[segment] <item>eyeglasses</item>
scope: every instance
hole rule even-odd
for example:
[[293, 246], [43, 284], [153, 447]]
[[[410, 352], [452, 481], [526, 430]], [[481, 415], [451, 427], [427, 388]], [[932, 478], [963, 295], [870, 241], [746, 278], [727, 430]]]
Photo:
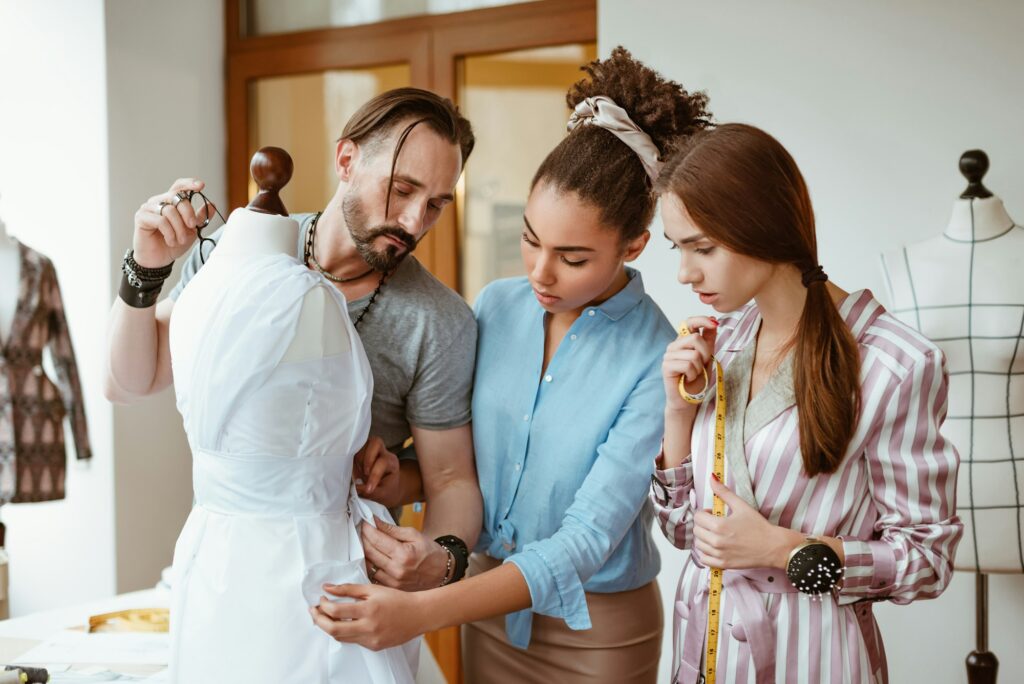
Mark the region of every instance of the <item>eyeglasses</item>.
[[[216, 241], [203, 235], [203, 230], [209, 226], [212, 218], [210, 210], [211, 206], [223, 225], [227, 221], [216, 207], [206, 196], [203, 192], [194, 190], [179, 192], [178, 196], [190, 203], [196, 216], [200, 215], [200, 209], [205, 219], [202, 224], [196, 227], [197, 234], [199, 241], [199, 254], [203, 265], [216, 245]], [[199, 201], [195, 199], [198, 195]]]

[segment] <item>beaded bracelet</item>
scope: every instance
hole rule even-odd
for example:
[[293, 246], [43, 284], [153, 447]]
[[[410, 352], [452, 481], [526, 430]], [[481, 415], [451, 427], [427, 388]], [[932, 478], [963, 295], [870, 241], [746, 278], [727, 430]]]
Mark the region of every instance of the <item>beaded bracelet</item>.
[[134, 259], [133, 249], [128, 249], [125, 254], [121, 268], [123, 275], [118, 293], [120, 298], [129, 306], [133, 308], [148, 308], [156, 303], [164, 282], [171, 275], [173, 263], [159, 268], [149, 268], [139, 265]]
[[453, 577], [454, 559], [454, 555], [451, 549], [444, 547], [446, 551], [447, 555], [445, 576], [439, 586], [441, 587], [445, 586], [451, 582]]

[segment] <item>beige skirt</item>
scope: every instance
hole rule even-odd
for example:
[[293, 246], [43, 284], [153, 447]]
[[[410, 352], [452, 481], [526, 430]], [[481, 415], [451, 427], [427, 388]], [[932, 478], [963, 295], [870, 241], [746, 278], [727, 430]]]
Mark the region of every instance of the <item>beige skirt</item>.
[[[533, 615], [531, 642], [525, 651], [512, 646], [506, 637], [504, 616], [464, 625], [462, 651], [465, 684], [652, 684], [656, 683], [663, 628], [663, 617], [659, 590], [656, 581], [634, 590], [607, 594], [587, 593], [586, 597], [592, 624], [591, 630], [570, 630], [562, 619], [539, 615]], [[474, 575], [499, 566], [501, 562], [481, 554], [474, 554], [470, 560], [469, 574]]]

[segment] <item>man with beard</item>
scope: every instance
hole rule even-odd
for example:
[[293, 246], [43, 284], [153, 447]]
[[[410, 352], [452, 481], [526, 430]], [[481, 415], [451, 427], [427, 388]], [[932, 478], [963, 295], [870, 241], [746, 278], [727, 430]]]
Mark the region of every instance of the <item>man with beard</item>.
[[[460, 297], [433, 277], [411, 254], [453, 198], [454, 188], [475, 142], [470, 125], [450, 101], [421, 89], [401, 88], [374, 97], [353, 115], [337, 143], [334, 162], [340, 184], [323, 212], [291, 215], [301, 226], [295, 255], [334, 284], [346, 297], [350, 317], [360, 336], [374, 376], [371, 436], [355, 460], [355, 475], [362, 495], [391, 507], [424, 499], [428, 502], [424, 531], [381, 525], [380, 531], [364, 525], [363, 539], [372, 580], [404, 591], [430, 588], [459, 578], [467, 545], [471, 549], [481, 529], [482, 502], [474, 468], [470, 408], [476, 337], [475, 317]], [[129, 268], [146, 276], [141, 290], [125, 279], [112, 312], [106, 394], [111, 401], [126, 402], [158, 392], [172, 383], [167, 330], [176, 298], [209, 254], [209, 247], [195, 244], [196, 229], [213, 209], [194, 211], [186, 196], [205, 187], [199, 179], [180, 179], [166, 192], [150, 198], [135, 215], [134, 250], [125, 258]], [[161, 273], [165, 279], [172, 263], [191, 248], [179, 282], [167, 299], [156, 305]], [[410, 436], [416, 441], [414, 458], [395, 457]]]

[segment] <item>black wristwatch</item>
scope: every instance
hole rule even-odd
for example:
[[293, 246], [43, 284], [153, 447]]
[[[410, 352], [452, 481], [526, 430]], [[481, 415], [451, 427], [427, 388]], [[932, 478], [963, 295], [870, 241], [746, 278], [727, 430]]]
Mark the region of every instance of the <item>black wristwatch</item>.
[[451, 573], [450, 577], [447, 577], [443, 584], [449, 584], [461, 580], [465, 575], [468, 567], [469, 557], [469, 550], [465, 542], [456, 536], [452, 535], [445, 535], [435, 539], [436, 542], [447, 550], [454, 562], [454, 568]]
[[827, 594], [837, 587], [843, 576], [843, 568], [838, 555], [828, 544], [815, 537], [807, 537], [804, 542], [791, 551], [787, 562], [786, 573], [789, 580], [800, 592], [817, 597]]

